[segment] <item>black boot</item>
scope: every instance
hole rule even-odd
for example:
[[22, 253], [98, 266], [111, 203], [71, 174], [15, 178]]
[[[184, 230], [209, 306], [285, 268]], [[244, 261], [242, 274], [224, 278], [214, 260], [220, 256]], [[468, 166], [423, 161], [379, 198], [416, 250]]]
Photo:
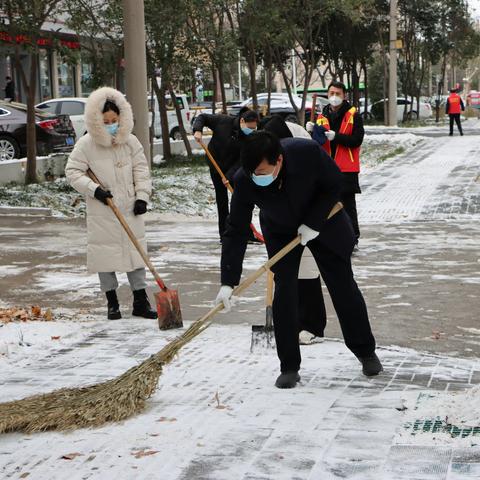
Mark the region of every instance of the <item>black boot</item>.
[[297, 371], [292, 371], [288, 372], [285, 372], [280, 374], [275, 383], [276, 388], [293, 388], [297, 385], [295, 384], [300, 381], [300, 376]]
[[357, 357], [362, 364], [362, 371], [365, 376], [373, 376], [378, 375], [382, 370], [383, 372], [383, 367], [379, 359], [375, 353], [371, 355], [366, 357]]
[[133, 291], [134, 300], [133, 303], [133, 308], [132, 315], [150, 319], [154, 319], [158, 318], [156, 310], [152, 310], [146, 293], [145, 289]]
[[108, 312], [107, 316], [109, 320], [112, 320], [121, 319], [121, 313], [119, 307], [118, 299], [117, 297], [116, 290], [110, 290], [105, 293], [106, 295], [107, 300], [108, 304]]

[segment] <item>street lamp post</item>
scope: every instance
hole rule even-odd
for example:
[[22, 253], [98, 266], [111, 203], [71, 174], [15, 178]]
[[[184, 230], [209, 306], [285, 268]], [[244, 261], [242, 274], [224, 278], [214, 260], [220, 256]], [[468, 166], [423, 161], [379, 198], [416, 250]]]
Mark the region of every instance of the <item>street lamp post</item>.
[[145, 154], [148, 160], [150, 159], [150, 149], [148, 119], [147, 77], [146, 54], [145, 24], [144, 13], [144, 0], [123, 0], [124, 32], [125, 65], [126, 81], [126, 96], [132, 107], [135, 121], [134, 132], [144, 148]]

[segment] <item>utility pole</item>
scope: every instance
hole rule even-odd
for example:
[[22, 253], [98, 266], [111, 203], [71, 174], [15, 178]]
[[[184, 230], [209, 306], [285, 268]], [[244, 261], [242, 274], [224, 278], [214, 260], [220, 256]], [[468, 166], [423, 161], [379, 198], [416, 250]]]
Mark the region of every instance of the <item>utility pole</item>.
[[125, 65], [126, 79], [126, 93], [127, 99], [132, 106], [135, 121], [134, 132], [144, 148], [146, 158], [150, 162], [149, 120], [148, 109], [146, 52], [144, 5], [144, 0], [123, 0], [124, 34]]
[[389, 77], [388, 100], [388, 126], [397, 126], [397, 0], [390, 0], [390, 17], [389, 54], [390, 58], [389, 67]]

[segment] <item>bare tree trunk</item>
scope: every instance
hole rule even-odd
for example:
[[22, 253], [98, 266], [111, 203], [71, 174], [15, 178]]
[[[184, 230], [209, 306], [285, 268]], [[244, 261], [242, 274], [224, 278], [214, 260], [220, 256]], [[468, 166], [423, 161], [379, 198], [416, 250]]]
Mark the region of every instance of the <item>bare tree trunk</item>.
[[[35, 183], [38, 181], [36, 173], [36, 157], [37, 153], [36, 142], [36, 127], [35, 104], [37, 77], [37, 54], [32, 52], [30, 55], [30, 72], [29, 85], [24, 85], [27, 97], [27, 160], [25, 176], [25, 184]], [[25, 75], [22, 76], [26, 79]]]
[[213, 80], [212, 101], [212, 114], [216, 114], [217, 91], [218, 85], [218, 78], [216, 70], [214, 65], [212, 61], [212, 75]]
[[176, 95], [172, 86], [170, 82], [168, 85], [168, 90], [174, 106], [176, 113], [178, 123], [180, 132], [187, 152], [188, 157], [192, 157], [192, 151], [188, 137], [184, 127], [183, 119], [180, 107], [179, 107]]
[[161, 86], [159, 86], [156, 80], [153, 83], [154, 90], [159, 104], [159, 110], [161, 126], [162, 134], [163, 155], [164, 159], [169, 159], [172, 157], [169, 133], [167, 109], [166, 105], [165, 96], [166, 90], [162, 79]]
[[256, 67], [257, 67], [256, 63], [255, 54], [254, 50], [249, 49], [247, 57], [246, 56], [248, 70], [250, 75], [250, 96], [252, 97], [252, 101], [254, 110], [258, 110], [258, 104], [256, 84]]
[[155, 100], [153, 84], [156, 78], [152, 77], [150, 78], [151, 88], [151, 93], [149, 101], [150, 106], [151, 118], [151, 122], [149, 131], [150, 143], [150, 167], [154, 166], [153, 165], [154, 151], [155, 127]]
[[225, 89], [224, 74], [223, 65], [221, 64], [219, 65], [218, 66], [218, 79], [220, 86], [220, 90], [222, 106], [222, 112], [223, 114], [227, 114], [227, 109], [226, 94]]

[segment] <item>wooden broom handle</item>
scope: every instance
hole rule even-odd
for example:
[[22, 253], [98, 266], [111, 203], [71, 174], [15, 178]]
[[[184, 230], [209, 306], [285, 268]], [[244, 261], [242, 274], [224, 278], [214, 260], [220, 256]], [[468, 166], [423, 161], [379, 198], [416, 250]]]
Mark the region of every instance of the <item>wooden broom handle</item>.
[[267, 274], [267, 285], [266, 302], [266, 306], [268, 307], [272, 306], [273, 300], [274, 280], [274, 275], [273, 273], [270, 269]]
[[[163, 281], [157, 272], [143, 248], [128, 224], [125, 219], [123, 215], [115, 204], [111, 198], [107, 198], [107, 203], [121, 224], [140, 255], [154, 277], [157, 283], [162, 290], [165, 291], [168, 290]], [[87, 175], [105, 191], [105, 188], [90, 168], [87, 171]]]
[[[224, 184], [229, 191], [229, 192], [233, 194], [233, 188], [220, 167], [213, 157], [208, 148], [201, 139], [198, 142], [201, 146], [205, 152], [210, 161], [220, 176]], [[264, 238], [262, 234], [258, 232], [252, 222], [250, 228], [255, 238], [264, 244]]]
[[[267, 271], [292, 250], [300, 244], [301, 238], [299, 235], [282, 249], [255, 272], [253, 273], [239, 285], [233, 289], [232, 295], [237, 295], [245, 290], [257, 280], [263, 273]], [[219, 304], [193, 323], [191, 327], [177, 340], [180, 342], [185, 342], [184, 337], [188, 334], [193, 331], [193, 336], [197, 335], [206, 329], [212, 322], [212, 318], [224, 308], [223, 302]], [[328, 215], [328, 219], [340, 211], [343, 207], [342, 202], [337, 202]]]
[[220, 176], [224, 184], [231, 194], [232, 192], [233, 194], [233, 188], [220, 167], [210, 152], [208, 148], [201, 139], [198, 143], [199, 143], [205, 152], [211, 163], [213, 165], [217, 172]]
[[[241, 284], [234, 288], [232, 295], [237, 295], [242, 292], [255, 282], [263, 273], [268, 271], [280, 260], [291, 251], [299, 245], [301, 240], [301, 236], [299, 235], [284, 247], [272, 257], [261, 267], [255, 272], [245, 279]], [[337, 213], [343, 208], [343, 204], [341, 202], [337, 202], [332, 209], [328, 215], [327, 219], [329, 219]]]

